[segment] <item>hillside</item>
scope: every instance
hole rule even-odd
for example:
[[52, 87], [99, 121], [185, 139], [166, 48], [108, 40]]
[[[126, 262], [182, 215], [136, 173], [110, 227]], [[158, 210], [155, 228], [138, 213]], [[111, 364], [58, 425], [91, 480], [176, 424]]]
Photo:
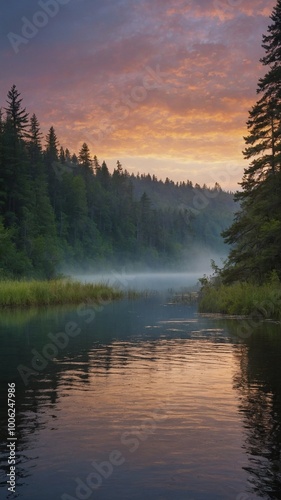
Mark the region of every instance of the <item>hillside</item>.
[[53, 126], [51, 125], [43, 147], [39, 123], [35, 114], [30, 117], [22, 106], [19, 92], [14, 85], [8, 93], [6, 113], [0, 120], [0, 205], [1, 209], [0, 230], [0, 274], [4, 277], [23, 277], [50, 278], [60, 271], [66, 272], [76, 270], [84, 271], [114, 267], [164, 268], [171, 269], [186, 267], [193, 269], [195, 257], [208, 258], [215, 254], [221, 256], [227, 253], [220, 234], [232, 222], [234, 209], [232, 194], [224, 192], [217, 183], [212, 190], [198, 185], [193, 186], [189, 181], [176, 184], [168, 179], [164, 182], [148, 175], [136, 176], [124, 171], [119, 161], [111, 174], [105, 162], [99, 162], [98, 157], [92, 155], [87, 144], [83, 143], [78, 155], [60, 145]]

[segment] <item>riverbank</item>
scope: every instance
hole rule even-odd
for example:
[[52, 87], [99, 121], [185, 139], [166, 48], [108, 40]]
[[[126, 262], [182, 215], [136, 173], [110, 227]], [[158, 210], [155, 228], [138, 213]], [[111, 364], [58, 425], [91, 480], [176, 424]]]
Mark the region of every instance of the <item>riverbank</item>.
[[230, 315], [255, 316], [264, 319], [270, 319], [281, 320], [281, 285], [276, 283], [270, 283], [259, 286], [247, 283], [236, 283], [232, 285], [225, 285], [213, 286], [209, 284], [202, 287], [200, 294], [198, 309], [200, 313], [220, 313]]
[[66, 279], [58, 279], [60, 280], [42, 281], [0, 281], [0, 308], [25, 307], [70, 304], [77, 304], [83, 302], [92, 302], [99, 303], [104, 301], [120, 299], [125, 295], [122, 291], [104, 284], [83, 283]]

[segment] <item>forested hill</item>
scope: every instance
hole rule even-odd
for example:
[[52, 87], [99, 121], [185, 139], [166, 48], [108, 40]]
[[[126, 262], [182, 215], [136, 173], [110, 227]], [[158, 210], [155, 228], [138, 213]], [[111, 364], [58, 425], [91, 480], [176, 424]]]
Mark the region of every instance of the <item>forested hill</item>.
[[[169, 215], [173, 212], [177, 214], [177, 223], [180, 224], [179, 220], [185, 220], [187, 225], [186, 230], [186, 237], [189, 244], [187, 248], [190, 252], [192, 246], [197, 252], [200, 250], [202, 254], [206, 254], [210, 251], [214, 253], [223, 254], [227, 253], [227, 248], [224, 244], [221, 235], [222, 230], [230, 225], [233, 220], [233, 215], [237, 208], [233, 199], [233, 194], [222, 190], [218, 184], [211, 188], [204, 185], [202, 187], [198, 184], [193, 185], [190, 181], [176, 183], [166, 177], [165, 182], [158, 180], [155, 175], [136, 175], [132, 174], [130, 177], [133, 187], [134, 198], [139, 201], [148, 196], [152, 209], [163, 211]], [[188, 252], [184, 253], [188, 258]]]
[[224, 192], [217, 184], [212, 188], [194, 186], [189, 181], [176, 184], [168, 179], [164, 182], [148, 175], [137, 176], [129, 174], [118, 161], [114, 170], [111, 174], [106, 164], [93, 157], [85, 142], [77, 155], [60, 145], [53, 126], [49, 130], [44, 142], [36, 115], [30, 116], [22, 105], [22, 98], [14, 85], [7, 95], [7, 102], [0, 120], [0, 272], [2, 277], [13, 276], [51, 277], [59, 270], [93, 270], [102, 267], [131, 265], [148, 266], [152, 268], [174, 268], [190, 261], [199, 250], [208, 254], [227, 254], [220, 232], [232, 223], [234, 209], [233, 194]]

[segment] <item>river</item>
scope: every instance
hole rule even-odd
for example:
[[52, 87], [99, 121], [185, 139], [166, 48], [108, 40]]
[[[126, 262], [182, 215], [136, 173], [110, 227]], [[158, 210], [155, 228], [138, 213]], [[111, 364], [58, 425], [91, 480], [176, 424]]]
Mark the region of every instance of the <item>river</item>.
[[[84, 305], [0, 313], [1, 335], [1, 469], [0, 498], [17, 498], [25, 500], [72, 500], [76, 499], [121, 500], [226, 500], [281, 499], [281, 324], [266, 322], [247, 328], [247, 335], [241, 335], [241, 320], [198, 316], [196, 305], [174, 302], [171, 289], [180, 284], [180, 276], [142, 278], [145, 288], [162, 291], [143, 298], [103, 304], [99, 307]], [[7, 495], [10, 450], [7, 426], [7, 383], [16, 383], [16, 494]], [[124, 286], [137, 287], [136, 280], [123, 277]]]

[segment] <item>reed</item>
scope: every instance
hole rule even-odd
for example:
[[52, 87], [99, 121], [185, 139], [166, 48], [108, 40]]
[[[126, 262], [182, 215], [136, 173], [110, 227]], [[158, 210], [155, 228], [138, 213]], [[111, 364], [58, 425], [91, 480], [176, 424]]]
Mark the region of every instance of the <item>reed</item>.
[[280, 283], [267, 283], [259, 286], [249, 283], [240, 283], [238, 282], [232, 285], [224, 285], [222, 284], [217, 287], [209, 286], [204, 286], [200, 293], [199, 306], [199, 312], [210, 313], [220, 313], [232, 315], [256, 315], [266, 319], [272, 319], [281, 320], [281, 287]]
[[68, 279], [60, 279], [49, 281], [0, 281], [0, 308], [26, 307], [65, 304], [76, 304], [82, 302], [94, 302], [98, 303], [104, 301], [119, 299], [126, 295], [122, 291], [101, 283], [97, 284], [76, 282]]

